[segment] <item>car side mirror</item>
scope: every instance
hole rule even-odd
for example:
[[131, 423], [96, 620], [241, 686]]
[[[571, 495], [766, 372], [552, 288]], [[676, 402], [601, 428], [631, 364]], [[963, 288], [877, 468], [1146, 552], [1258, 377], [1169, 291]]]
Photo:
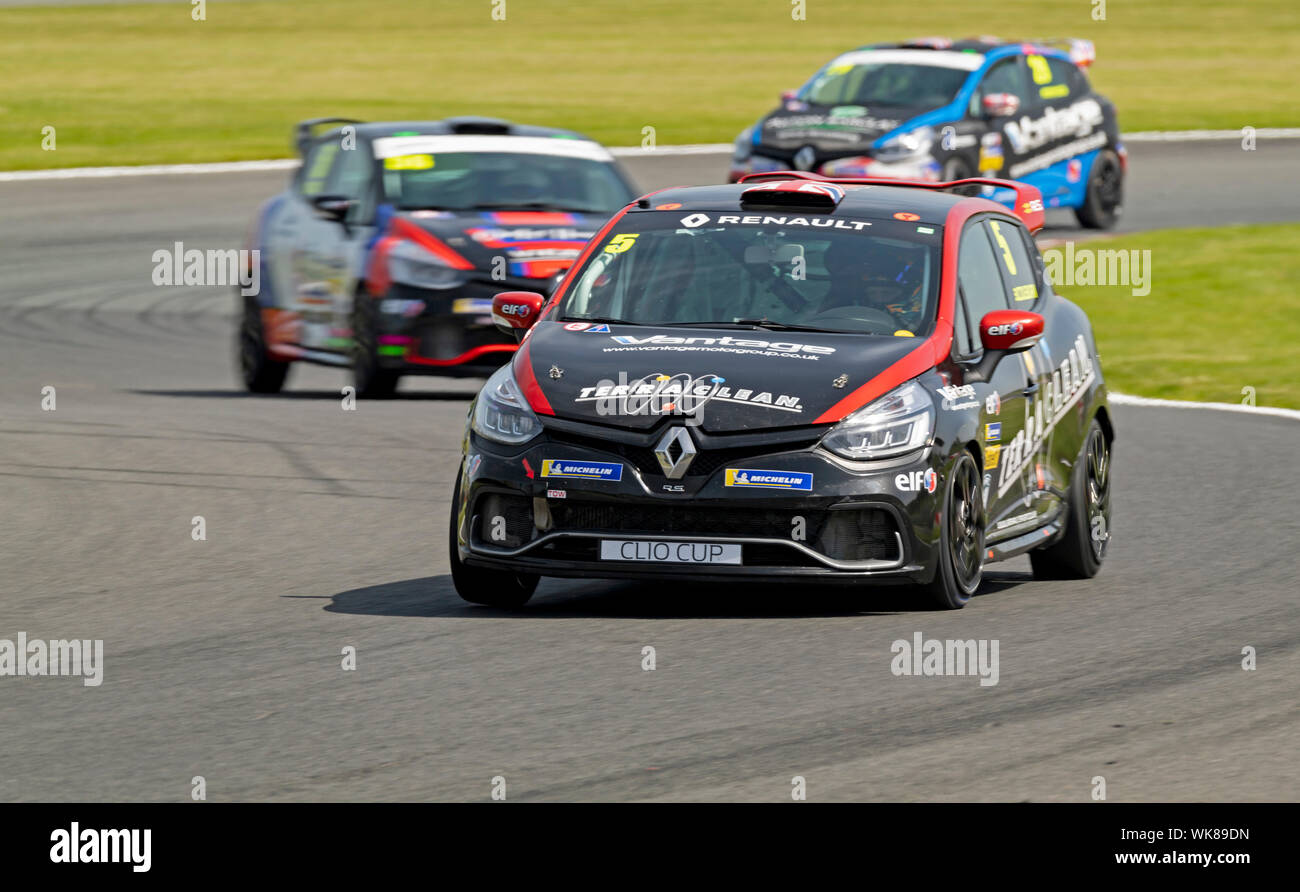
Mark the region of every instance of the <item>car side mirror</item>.
[[995, 93], [982, 96], [981, 105], [984, 115], [991, 118], [1010, 117], [1016, 114], [1020, 106], [1020, 100], [1016, 95], [1009, 93]]
[[1019, 310], [997, 310], [987, 314], [980, 320], [980, 339], [985, 352], [977, 364], [965, 374], [965, 382], [988, 381], [1003, 357], [1027, 351], [1041, 340], [1044, 330], [1044, 319], [1040, 314]]
[[318, 195], [311, 198], [311, 203], [316, 210], [318, 217], [340, 223], [345, 223], [348, 214], [355, 203], [352, 199], [339, 195]]
[[545, 299], [540, 293], [523, 291], [500, 292], [492, 299], [492, 320], [500, 332], [513, 335], [517, 341], [521, 341], [524, 333], [533, 325], [539, 315]]

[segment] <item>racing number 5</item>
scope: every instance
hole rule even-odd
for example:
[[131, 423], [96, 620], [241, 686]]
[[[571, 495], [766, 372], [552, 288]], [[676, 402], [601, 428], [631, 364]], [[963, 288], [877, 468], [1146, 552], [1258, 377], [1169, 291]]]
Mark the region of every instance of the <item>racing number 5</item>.
[[1003, 261], [1009, 274], [1013, 276], [1017, 274], [1016, 262], [1013, 256], [1006, 238], [1002, 232], [999, 223], [993, 220], [989, 220], [989, 225], [1001, 250]]
[[604, 249], [605, 253], [617, 254], [625, 252], [632, 247], [639, 234], [621, 234], [613, 237]]

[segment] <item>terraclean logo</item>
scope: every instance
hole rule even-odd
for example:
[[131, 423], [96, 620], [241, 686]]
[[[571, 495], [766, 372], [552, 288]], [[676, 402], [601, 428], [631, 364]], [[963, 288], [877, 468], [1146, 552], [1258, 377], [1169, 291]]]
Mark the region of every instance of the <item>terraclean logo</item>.
[[1079, 400], [1096, 379], [1096, 371], [1084, 338], [1079, 335], [1068, 355], [1052, 373], [1046, 387], [1042, 388], [1031, 403], [1027, 403], [1025, 423], [1014, 439], [1003, 447], [997, 497], [1001, 498], [1017, 479], [1019, 474], [1033, 459], [1058, 422]]

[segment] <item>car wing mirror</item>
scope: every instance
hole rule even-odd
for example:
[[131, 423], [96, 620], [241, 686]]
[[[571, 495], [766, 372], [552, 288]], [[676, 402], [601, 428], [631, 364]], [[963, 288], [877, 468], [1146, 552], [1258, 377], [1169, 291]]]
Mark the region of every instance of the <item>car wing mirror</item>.
[[311, 202], [319, 217], [341, 223], [345, 223], [348, 214], [355, 202], [346, 196], [336, 195], [319, 195], [312, 198]]
[[1016, 95], [1009, 93], [992, 93], [982, 97], [981, 106], [984, 114], [989, 118], [1010, 117], [1016, 114], [1020, 106], [1020, 100]]
[[1027, 351], [1041, 340], [1044, 330], [1044, 319], [1040, 314], [1017, 310], [997, 310], [986, 314], [980, 321], [980, 339], [984, 350], [983, 357], [965, 373], [965, 381], [971, 383], [989, 380], [1003, 357]]
[[499, 292], [492, 300], [492, 319], [498, 330], [506, 334], [513, 335], [516, 341], [522, 341], [523, 334], [534, 324], [539, 315], [545, 299], [540, 293], [523, 291]]

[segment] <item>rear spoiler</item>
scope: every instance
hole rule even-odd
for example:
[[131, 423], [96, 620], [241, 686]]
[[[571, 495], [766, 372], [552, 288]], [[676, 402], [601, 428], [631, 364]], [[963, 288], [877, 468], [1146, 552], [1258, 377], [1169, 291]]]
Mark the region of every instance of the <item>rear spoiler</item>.
[[315, 137], [315, 129], [322, 126], [332, 124], [358, 124], [363, 122], [355, 119], [334, 117], [322, 117], [302, 121], [295, 125], [293, 137], [293, 145], [296, 151], [301, 155], [305, 154], [306, 150]]
[[1041, 230], [1045, 222], [1045, 215], [1041, 192], [1038, 188], [1023, 182], [990, 178], [967, 178], [946, 182], [930, 182], [899, 180], [883, 178], [830, 178], [804, 171], [782, 171], [776, 172], [751, 174], [741, 177], [738, 182], [743, 184], [772, 179], [799, 179], [844, 185], [865, 185], [928, 189], [934, 191], [945, 191], [964, 186], [983, 186], [1011, 190], [1016, 194], [1011, 212], [1022, 221], [1031, 234]]
[[1059, 49], [1067, 52], [1070, 61], [1077, 66], [1083, 68], [1088, 68], [1095, 62], [1096, 56], [1095, 46], [1091, 40], [1079, 38], [1049, 38], [1051, 39], [1036, 40], [1029, 42], [1035, 45]]

